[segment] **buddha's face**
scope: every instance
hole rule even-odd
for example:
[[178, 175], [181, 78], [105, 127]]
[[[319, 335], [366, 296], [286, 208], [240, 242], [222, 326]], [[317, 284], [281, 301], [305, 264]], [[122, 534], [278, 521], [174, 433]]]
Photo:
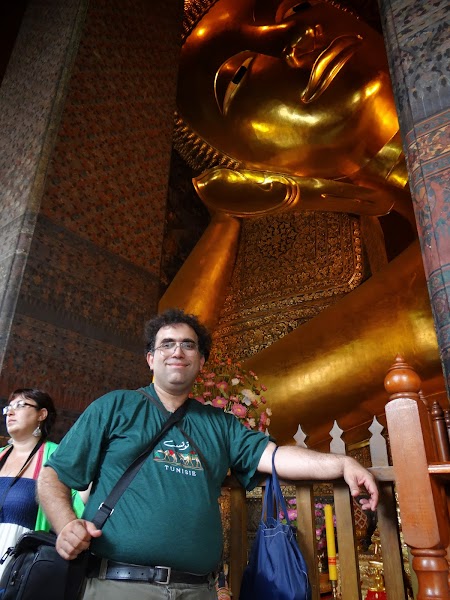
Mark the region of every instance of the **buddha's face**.
[[379, 151], [398, 129], [397, 120], [382, 37], [353, 15], [329, 3], [318, 0], [297, 3], [293, 0], [219, 0], [203, 17], [188, 37], [182, 49], [178, 93], [178, 110], [187, 125], [214, 148], [242, 163], [247, 169], [260, 169], [293, 174], [334, 178], [349, 175], [357, 171]]

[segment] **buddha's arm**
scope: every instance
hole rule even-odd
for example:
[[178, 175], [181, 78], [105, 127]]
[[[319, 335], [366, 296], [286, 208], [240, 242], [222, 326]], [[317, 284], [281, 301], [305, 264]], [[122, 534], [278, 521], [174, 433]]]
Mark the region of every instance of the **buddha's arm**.
[[159, 311], [172, 307], [177, 307], [196, 315], [212, 330], [215, 326], [224, 300], [236, 258], [240, 229], [240, 220], [222, 213], [213, 213], [210, 224], [161, 299], [159, 305]]
[[294, 210], [311, 210], [352, 213], [361, 215], [380, 216], [389, 213], [394, 207], [398, 190], [384, 186], [377, 188], [318, 178], [301, 177], [260, 171], [237, 170], [218, 167], [209, 170], [193, 180], [198, 194], [207, 207], [237, 217], [252, 217], [279, 213]]
[[224, 168], [213, 168], [194, 180], [194, 185], [201, 199], [213, 214], [211, 223], [160, 301], [159, 310], [175, 306], [197, 315], [212, 329], [215, 325], [222, 306], [236, 257], [240, 230], [240, 220], [236, 217], [249, 218], [295, 210], [309, 210], [342, 212], [376, 216], [388, 213], [394, 204], [398, 190], [386, 188], [380, 189], [323, 179], [294, 177], [280, 174], [245, 170], [232, 170]]

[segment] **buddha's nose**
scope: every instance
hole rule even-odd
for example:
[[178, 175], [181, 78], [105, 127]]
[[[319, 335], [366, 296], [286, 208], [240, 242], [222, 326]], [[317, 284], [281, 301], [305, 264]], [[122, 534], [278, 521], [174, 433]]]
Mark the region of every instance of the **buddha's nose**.
[[284, 49], [284, 58], [288, 65], [294, 68], [301, 67], [304, 63], [306, 59], [310, 59], [314, 52], [320, 49], [323, 45], [323, 30], [321, 25], [317, 24], [301, 30], [294, 32], [289, 42]]

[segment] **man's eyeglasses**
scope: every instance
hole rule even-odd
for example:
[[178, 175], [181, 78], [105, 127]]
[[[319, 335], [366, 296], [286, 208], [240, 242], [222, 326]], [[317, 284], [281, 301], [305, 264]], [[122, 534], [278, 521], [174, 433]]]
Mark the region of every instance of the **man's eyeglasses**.
[[39, 410], [39, 407], [35, 405], [28, 403], [23, 400], [18, 400], [20, 401], [13, 402], [7, 406], [3, 407], [2, 411], [3, 415], [7, 415], [9, 412], [23, 409], [26, 407], [31, 407], [37, 409], [35, 410]]
[[198, 347], [197, 343], [193, 341], [189, 340], [185, 340], [180, 342], [171, 341], [164, 342], [154, 350], [160, 350], [161, 354], [165, 355], [174, 353], [176, 347], [178, 346], [186, 353], [192, 353], [196, 351]]

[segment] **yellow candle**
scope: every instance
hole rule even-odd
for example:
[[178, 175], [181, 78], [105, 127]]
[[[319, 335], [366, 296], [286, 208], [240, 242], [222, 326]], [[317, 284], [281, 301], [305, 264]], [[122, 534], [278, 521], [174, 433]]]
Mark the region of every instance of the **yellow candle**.
[[335, 538], [334, 532], [333, 517], [333, 510], [331, 505], [324, 505], [325, 522], [326, 534], [327, 548], [328, 560], [329, 580], [333, 581], [337, 581], [336, 553]]

